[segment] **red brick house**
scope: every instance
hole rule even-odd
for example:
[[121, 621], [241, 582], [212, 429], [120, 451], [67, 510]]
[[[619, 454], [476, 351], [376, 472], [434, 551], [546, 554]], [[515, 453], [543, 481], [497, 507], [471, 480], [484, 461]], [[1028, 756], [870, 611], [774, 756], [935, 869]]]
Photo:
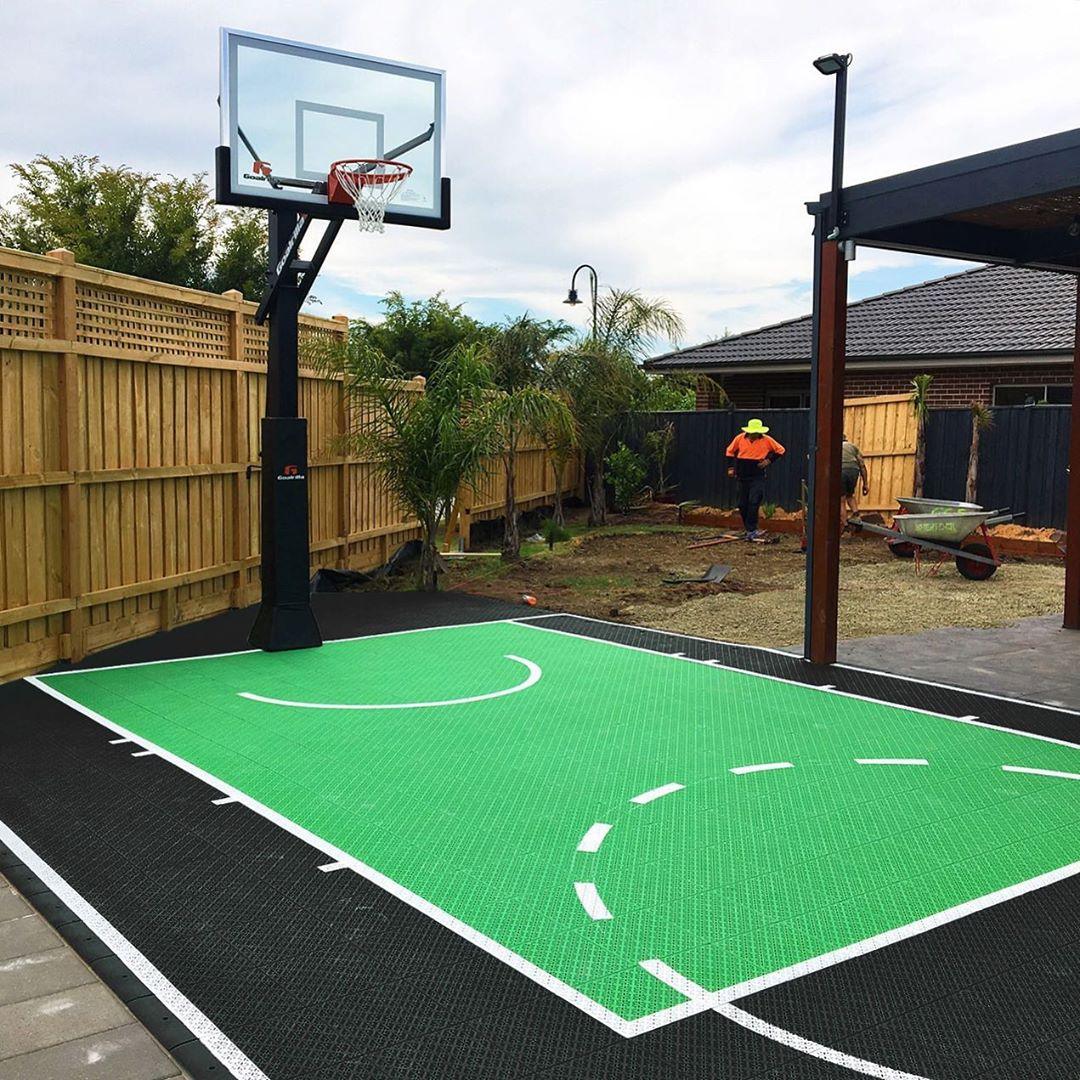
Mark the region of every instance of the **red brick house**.
[[[915, 374], [934, 374], [930, 400], [931, 407], [963, 407], [976, 400], [988, 405], [1069, 404], [1076, 315], [1076, 285], [1073, 276], [1019, 267], [997, 265], [973, 269], [849, 304], [845, 397], [860, 397], [907, 391]], [[725, 395], [736, 408], [796, 408], [808, 406], [811, 318], [806, 316], [651, 358], [644, 366], [654, 372], [698, 374], [698, 409], [717, 408]]]

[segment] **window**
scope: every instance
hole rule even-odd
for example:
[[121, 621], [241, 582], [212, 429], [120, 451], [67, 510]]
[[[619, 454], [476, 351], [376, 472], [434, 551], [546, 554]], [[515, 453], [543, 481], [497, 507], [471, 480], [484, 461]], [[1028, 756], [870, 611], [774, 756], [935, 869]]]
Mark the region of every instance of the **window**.
[[998, 406], [1024, 406], [1050, 404], [1057, 405], [1067, 405], [1071, 403], [1071, 386], [1067, 384], [1032, 384], [1028, 385], [998, 385], [993, 388], [993, 405]]
[[765, 407], [772, 409], [786, 409], [809, 408], [810, 392], [789, 392], [783, 393], [767, 392], [765, 398]]

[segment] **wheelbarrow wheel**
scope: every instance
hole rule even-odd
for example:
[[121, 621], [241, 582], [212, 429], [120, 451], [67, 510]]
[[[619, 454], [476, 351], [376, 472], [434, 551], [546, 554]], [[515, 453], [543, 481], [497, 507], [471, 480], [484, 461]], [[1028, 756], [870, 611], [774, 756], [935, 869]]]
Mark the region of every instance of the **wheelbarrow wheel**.
[[992, 558], [992, 553], [989, 547], [982, 543], [972, 543], [963, 545], [962, 552], [954, 556], [958, 572], [967, 579], [979, 581], [989, 579], [999, 569], [997, 565], [975, 561], [964, 557], [964, 553]]
[[905, 559], [910, 559], [914, 557], [916, 550], [916, 545], [908, 541], [890, 541], [888, 544], [889, 549], [895, 557]]

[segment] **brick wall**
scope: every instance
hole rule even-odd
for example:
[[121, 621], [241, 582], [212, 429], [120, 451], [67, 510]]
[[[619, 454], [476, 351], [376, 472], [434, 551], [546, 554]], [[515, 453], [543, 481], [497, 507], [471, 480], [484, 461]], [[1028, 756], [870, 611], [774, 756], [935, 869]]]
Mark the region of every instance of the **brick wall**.
[[[934, 376], [930, 394], [930, 405], [934, 408], [967, 407], [973, 400], [989, 405], [992, 401], [992, 389], [995, 385], [1039, 383], [1068, 384], [1072, 377], [1071, 368], [1067, 365], [1040, 367], [1018, 365], [1014, 367], [977, 367], [931, 371]], [[809, 391], [809, 374], [747, 375], [723, 376], [722, 384], [734, 407], [742, 409], [766, 408], [768, 394], [787, 394]], [[849, 372], [845, 382], [845, 397], [865, 397], [910, 391], [911, 379], [924, 369], [911, 368], [892, 372]], [[704, 377], [698, 384], [698, 408], [717, 408], [720, 397]]]

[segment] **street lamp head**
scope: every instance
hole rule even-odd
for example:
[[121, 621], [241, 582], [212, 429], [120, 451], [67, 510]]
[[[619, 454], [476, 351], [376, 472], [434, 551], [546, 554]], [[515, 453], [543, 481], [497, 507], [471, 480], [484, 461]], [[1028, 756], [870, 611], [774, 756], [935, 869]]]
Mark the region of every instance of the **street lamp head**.
[[569, 305], [577, 305], [581, 303], [576, 289], [570, 288], [567, 298], [563, 302]]
[[852, 61], [852, 53], [845, 54], [833, 53], [819, 57], [812, 62], [814, 66], [822, 75], [832, 76], [849, 67]]

